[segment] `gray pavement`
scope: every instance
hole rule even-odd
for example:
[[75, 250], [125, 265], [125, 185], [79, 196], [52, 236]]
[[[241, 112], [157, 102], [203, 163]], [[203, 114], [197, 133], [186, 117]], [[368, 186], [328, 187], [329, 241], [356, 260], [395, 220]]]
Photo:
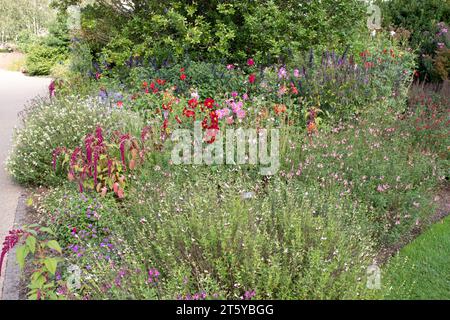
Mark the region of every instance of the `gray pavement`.
[[[48, 86], [51, 80], [47, 78], [26, 77], [22, 73], [5, 71], [0, 69], [0, 251], [5, 236], [13, 225], [17, 206], [21, 188], [11, 180], [3, 166], [11, 147], [11, 139], [14, 126], [18, 125], [18, 114], [23, 108], [28, 101], [38, 95], [48, 95]], [[2, 297], [3, 279], [6, 262], [4, 263], [1, 277], [0, 278], [0, 297]]]

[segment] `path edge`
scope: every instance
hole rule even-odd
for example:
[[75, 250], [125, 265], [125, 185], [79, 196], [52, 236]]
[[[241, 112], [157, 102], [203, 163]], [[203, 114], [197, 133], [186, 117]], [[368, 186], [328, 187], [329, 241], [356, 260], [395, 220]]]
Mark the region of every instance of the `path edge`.
[[[1, 300], [20, 300], [21, 271], [19, 266], [16, 260], [16, 245], [8, 254], [6, 263], [2, 294]], [[17, 228], [21, 226], [25, 220], [27, 210], [26, 205], [27, 193], [21, 192], [18, 199], [18, 203], [16, 208], [15, 217], [13, 228]]]

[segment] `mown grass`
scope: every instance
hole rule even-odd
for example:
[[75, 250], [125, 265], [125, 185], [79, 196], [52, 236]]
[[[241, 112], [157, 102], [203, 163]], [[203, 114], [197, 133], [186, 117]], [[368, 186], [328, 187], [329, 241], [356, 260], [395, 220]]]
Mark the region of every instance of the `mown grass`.
[[385, 272], [385, 278], [392, 289], [386, 288], [389, 292], [384, 296], [388, 299], [450, 299], [450, 257], [449, 253], [450, 243], [450, 217], [447, 218], [437, 223], [431, 227], [414, 241], [402, 249], [389, 263]]

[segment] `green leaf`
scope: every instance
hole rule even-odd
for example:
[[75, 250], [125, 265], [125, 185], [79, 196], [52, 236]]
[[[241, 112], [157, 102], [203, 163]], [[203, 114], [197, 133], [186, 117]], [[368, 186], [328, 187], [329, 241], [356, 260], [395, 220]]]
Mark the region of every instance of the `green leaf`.
[[52, 249], [56, 250], [57, 252], [62, 253], [62, 250], [59, 244], [56, 240], [51, 240], [47, 242], [47, 246]]
[[26, 203], [27, 207], [31, 207], [33, 204], [33, 199], [32, 198], [28, 198]]
[[34, 254], [36, 247], [36, 238], [33, 236], [28, 236], [26, 240], [26, 244], [30, 251]]
[[16, 258], [19, 265], [22, 270], [25, 264], [25, 260], [29, 252], [29, 250], [27, 246], [26, 245], [22, 245], [16, 249]]
[[48, 271], [53, 275], [55, 275], [57, 266], [59, 259], [55, 258], [47, 258], [44, 260], [44, 264]]
[[40, 230], [42, 232], [49, 233], [47, 234], [55, 235], [54, 231], [51, 229], [47, 227], [41, 227]]

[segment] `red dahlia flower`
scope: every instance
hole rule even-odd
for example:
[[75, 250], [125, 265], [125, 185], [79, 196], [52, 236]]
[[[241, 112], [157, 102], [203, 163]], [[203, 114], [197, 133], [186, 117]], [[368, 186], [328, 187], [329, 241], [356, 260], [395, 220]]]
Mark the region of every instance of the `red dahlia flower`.
[[255, 74], [250, 74], [248, 78], [249, 83], [251, 84], [255, 83], [256, 78]]
[[204, 106], [210, 109], [212, 109], [214, 105], [215, 101], [211, 98], [206, 98], [204, 102]]
[[198, 105], [198, 103], [197, 99], [193, 98], [188, 101], [188, 106], [193, 109]]

